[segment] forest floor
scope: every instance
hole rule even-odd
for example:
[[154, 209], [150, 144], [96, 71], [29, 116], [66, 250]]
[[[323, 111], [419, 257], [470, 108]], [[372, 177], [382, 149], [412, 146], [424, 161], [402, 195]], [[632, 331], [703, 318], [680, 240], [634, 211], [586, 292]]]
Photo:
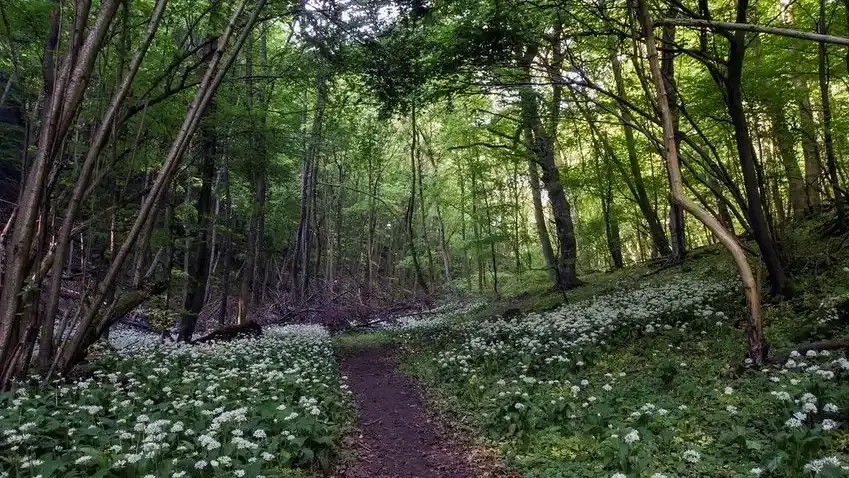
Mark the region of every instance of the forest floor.
[[340, 370], [353, 392], [358, 416], [358, 436], [355, 440], [356, 461], [336, 472], [339, 478], [443, 477], [448, 478], [497, 477], [510, 476], [485, 449], [471, 446], [449, 432], [450, 426], [430, 410], [419, 384], [400, 371], [398, 353], [394, 347], [377, 345], [342, 352], [340, 359]]
[[733, 262], [717, 245], [691, 251], [685, 263], [658, 268], [640, 264], [616, 271], [583, 275], [584, 285], [564, 294], [551, 290], [545, 272], [499, 276], [500, 295], [468, 292], [426, 314], [413, 314], [377, 329], [334, 335], [319, 325], [267, 326], [259, 337], [189, 346], [160, 341], [157, 335], [118, 328], [92, 352], [85, 377], [60, 384], [37, 383], [0, 396], [0, 478], [111, 476], [229, 476], [291, 478], [334, 476], [338, 478], [453, 477], [630, 478], [784, 478], [849, 476], [849, 355], [846, 350], [812, 350], [808, 343], [849, 340], [849, 248], [844, 237], [823, 237], [817, 224], [802, 225], [786, 241], [796, 296], [783, 302], [764, 299], [765, 335], [774, 352], [767, 363], [758, 366], [745, 360], [747, 314]]
[[786, 240], [794, 255], [789, 265], [797, 295], [780, 303], [764, 296], [763, 311], [766, 336], [774, 354], [760, 367], [745, 359], [746, 310], [733, 262], [718, 245], [694, 250], [683, 264], [665, 266], [637, 265], [613, 272], [597, 272], [581, 277], [586, 284], [565, 294], [551, 290], [544, 273], [500, 277], [500, 295], [467, 295], [439, 313], [411, 317], [374, 332], [350, 332], [333, 338], [358, 409], [361, 434], [360, 473], [341, 476], [487, 476], [468, 466], [471, 451], [486, 450], [483, 470], [515, 470], [523, 476], [551, 478], [656, 478], [849, 476], [849, 356], [845, 350], [816, 351], [804, 344], [849, 338], [849, 252], [842, 237], [822, 237], [819, 224], [802, 224]]

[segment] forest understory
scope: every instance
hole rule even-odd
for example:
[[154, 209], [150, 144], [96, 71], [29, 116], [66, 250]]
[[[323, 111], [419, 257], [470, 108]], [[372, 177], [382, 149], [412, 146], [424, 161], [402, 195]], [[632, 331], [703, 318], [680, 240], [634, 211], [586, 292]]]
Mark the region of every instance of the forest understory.
[[0, 478], [97, 477], [608, 477], [616, 478], [849, 476], [849, 195], [849, 0], [546, 0], [0, 0]]
[[0, 419], [4, 432], [3, 473], [15, 476], [239, 476], [434, 477], [560, 477], [845, 476], [848, 457], [846, 453], [849, 362], [845, 355], [849, 329], [847, 274], [849, 255], [845, 236], [822, 237], [823, 221], [803, 223], [793, 234], [799, 244], [794, 300], [764, 303], [765, 334], [771, 347], [768, 361], [758, 366], [745, 356], [746, 307], [732, 259], [717, 245], [696, 250], [683, 263], [661, 266], [650, 264], [582, 276], [583, 285], [564, 294], [550, 288], [545, 273], [531, 274], [506, 286], [504, 298], [455, 298], [424, 314], [416, 312], [364, 327], [352, 326], [332, 334], [323, 325], [269, 325], [259, 335], [233, 336], [191, 345], [164, 340], [160, 334], [119, 325], [70, 381], [22, 387], [6, 395]]

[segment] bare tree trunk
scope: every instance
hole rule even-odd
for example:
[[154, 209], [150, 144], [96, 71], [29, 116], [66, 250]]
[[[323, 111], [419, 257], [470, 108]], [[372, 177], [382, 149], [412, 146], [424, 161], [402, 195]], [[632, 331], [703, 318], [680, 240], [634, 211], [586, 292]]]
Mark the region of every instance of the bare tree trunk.
[[559, 170], [554, 161], [553, 138], [544, 134], [539, 123], [539, 114], [534, 93], [525, 87], [521, 93], [522, 99], [523, 120], [531, 123], [528, 130], [533, 132], [535, 161], [542, 167], [542, 181], [548, 194], [557, 237], [559, 242], [559, 253], [555, 267], [556, 279], [555, 286], [561, 290], [566, 290], [579, 284], [576, 271], [576, 246], [570, 208], [568, 201], [560, 181]]
[[[606, 148], [600, 144], [603, 140], [592, 134], [592, 151], [596, 161], [594, 165], [598, 171], [604, 171], [604, 182], [601, 186], [602, 190], [600, 195], [607, 247], [614, 271], [623, 267], [623, 261], [621, 240], [618, 215], [614, 202], [613, 193], [613, 170], [610, 161], [619, 161], [613, 156], [612, 148]], [[598, 162], [598, 158], [605, 158], [603, 165]], [[588, 120], [592, 129], [594, 123]]]
[[812, 213], [818, 210], [821, 204], [820, 193], [820, 181], [821, 175], [820, 156], [816, 133], [816, 127], [810, 99], [810, 90], [805, 79], [799, 78], [796, 82], [796, 95], [799, 111], [799, 127], [805, 166], [806, 213]]
[[738, 268], [743, 284], [750, 319], [747, 333], [749, 356], [754, 362], [760, 364], [765, 360], [768, 349], [764, 340], [760, 308], [760, 296], [752, 270], [736, 237], [721, 225], [718, 220], [705, 210], [699, 207], [697, 203], [687, 198], [683, 190], [681, 174], [678, 165], [675, 133], [664, 83], [662, 79], [651, 18], [644, 0], [637, 0], [637, 14], [644, 33], [652, 77], [656, 88], [664, 135], [664, 144], [671, 189], [673, 197], [682, 207], [708, 227], [732, 255]]
[[[678, 108], [678, 93], [675, 78], [675, 54], [670, 46], [661, 51], [661, 70], [668, 99], [668, 104], [672, 118], [677, 150], [680, 153], [680, 118]], [[684, 260], [686, 253], [686, 244], [685, 239], [686, 235], [684, 213], [683, 208], [670, 196], [669, 224], [671, 243], [672, 261], [677, 262]], [[662, 44], [672, 46], [675, 41], [676, 31], [674, 25], [663, 26], [662, 35]], [[668, 17], [677, 17], [678, 9], [674, 4], [669, 4]], [[676, 154], [676, 158], [680, 158], [680, 154]]]
[[461, 232], [461, 239], [463, 246], [463, 274], [466, 279], [466, 286], [468, 291], [472, 291], [472, 276], [468, 254], [467, 238], [466, 215], [466, 203], [465, 180], [465, 173], [462, 168], [462, 163], [458, 163], [458, 174], [460, 186], [460, 210]]
[[417, 174], [417, 138], [416, 105], [413, 103], [411, 111], [411, 129], [412, 127], [411, 140], [410, 160], [411, 168], [411, 183], [410, 196], [405, 214], [405, 219], [408, 241], [413, 262], [415, 276], [417, 285], [422, 289], [425, 294], [428, 294], [428, 287], [421, 268], [415, 243], [414, 220]]
[[292, 272], [294, 300], [299, 303], [304, 300], [309, 283], [309, 268], [311, 253], [310, 242], [312, 231], [310, 226], [314, 214], [315, 176], [317, 169], [317, 159], [321, 138], [322, 125], [327, 93], [327, 79], [325, 73], [318, 73], [313, 121], [309, 139], [302, 163], [301, 176], [301, 193], [300, 216], [295, 245], [295, 250], [292, 265]]
[[[747, 197], [747, 214], [754, 237], [759, 246], [761, 255], [766, 265], [772, 293], [777, 296], [787, 298], [792, 296], [792, 287], [785, 273], [783, 265], [776, 246], [770, 232], [770, 227], [763, 209], [755, 155], [744, 108], [742, 89], [742, 80], [743, 64], [746, 51], [745, 31], [739, 30], [732, 33], [728, 63], [728, 72], [725, 84], [727, 95], [727, 107], [734, 129], [735, 138]], [[747, 14], [748, 0], [737, 0], [737, 23], [745, 23]]]
[[493, 291], [496, 296], [500, 296], [498, 288], [498, 270], [497, 265], [496, 242], [493, 238], [492, 227], [492, 220], [490, 206], [488, 198], [488, 194], [484, 192], [483, 196], [486, 215], [488, 241], [490, 245], [491, 262], [493, 274]]
[[[843, 231], [847, 225], [845, 209], [845, 200], [840, 187], [833, 143], [832, 116], [830, 103], [828, 61], [828, 54], [825, 42], [818, 42], [818, 73], [822, 111], [823, 131], [823, 140], [826, 160], [827, 176], [833, 192], [836, 213], [838, 230]], [[820, 0], [819, 7], [818, 33], [827, 35], [825, 0]]]
[[[23, 288], [31, 267], [40, 267], [31, 254], [33, 246], [39, 242], [36, 238], [36, 230], [38, 219], [46, 207], [47, 193], [51, 171], [58, 168], [55, 163], [63, 147], [65, 138], [79, 111], [88, 83], [88, 79], [103, 45], [119, 4], [119, 0], [103, 0], [95, 22], [86, 35], [84, 22], [88, 20], [90, 3], [82, 2], [77, 4], [77, 19], [73, 40], [57, 71], [53, 62], [60, 34], [60, 11], [58, 7], [51, 12], [50, 29], [45, 45], [44, 82], [42, 93], [45, 100], [37, 149], [35, 155], [23, 182], [16, 216], [11, 235], [11, 254], [7, 254], [4, 275], [4, 286], [0, 292], [0, 391], [5, 386], [3, 377], [9, 377], [14, 349], [21, 350], [13, 342], [14, 330], [21, 326], [22, 308]], [[46, 237], [46, 224], [42, 224], [39, 236]], [[60, 268], [64, 265], [64, 254], [59, 264]], [[59, 78], [55, 78], [55, 71], [61, 73]]]
[[795, 141], [788, 127], [782, 108], [777, 108], [772, 111], [772, 130], [775, 141], [778, 148], [788, 183], [788, 190], [791, 210], [794, 218], [800, 219], [804, 216], [806, 209], [805, 185], [802, 175], [795, 153]]
[[[554, 158], [554, 144], [560, 117], [560, 106], [563, 84], [561, 71], [564, 55], [561, 50], [562, 32], [562, 24], [558, 18], [554, 26], [555, 33], [552, 42], [552, 60], [547, 68], [549, 78], [553, 84], [548, 117], [547, 128], [541, 122], [537, 95], [530, 86], [522, 86], [519, 91], [522, 119], [525, 130], [533, 135], [533, 152], [536, 161], [542, 169], [542, 181], [547, 192], [555, 227], [559, 252], [557, 261], [555, 286], [562, 291], [578, 286], [580, 282], [577, 277], [576, 262], [577, 255], [574, 228], [572, 221], [570, 204], [560, 181], [560, 173]], [[538, 45], [532, 45], [526, 49], [520, 61], [526, 78], [530, 79], [532, 63], [538, 52]]]
[[256, 0], [248, 19], [242, 22], [242, 30], [229, 53], [225, 54], [230, 38], [241, 15], [245, 8], [247, 0], [241, 0], [236, 6], [230, 19], [219, 40], [194, 99], [190, 105], [182, 126], [178, 131], [148, 196], [125, 239], [117, 251], [104, 276], [98, 285], [90, 303], [84, 312], [77, 328], [51, 367], [65, 374], [82, 357], [87, 349], [97, 338], [107, 317], [97, 317], [107, 293], [113, 290], [118, 275], [127, 257], [135, 244], [141, 229], [154, 208], [154, 206], [177, 170], [188, 144], [188, 140], [196, 131], [202, 115], [236, 56], [251, 29], [256, 21], [266, 0]]
[[[436, 278], [433, 256], [429, 240], [427, 228], [426, 200], [423, 189], [423, 176], [420, 146], [416, 151], [416, 173], [417, 177], [420, 212], [422, 237], [427, 254], [429, 277], [432, 282]], [[413, 134], [420, 134], [415, 132]]]
[[[261, 260], [264, 234], [264, 227], [265, 205], [267, 197], [267, 164], [268, 160], [264, 135], [265, 131], [267, 114], [267, 95], [259, 95], [256, 90], [253, 78], [253, 44], [252, 37], [248, 37], [249, 47], [246, 53], [246, 72], [249, 78], [247, 101], [251, 119], [251, 130], [250, 143], [260, 160], [252, 163], [251, 178], [253, 199], [245, 248], [245, 261], [243, 265], [237, 304], [237, 324], [244, 324], [247, 320], [248, 310], [256, 295], [256, 283], [258, 264]], [[260, 54], [263, 72], [267, 71], [267, 51], [265, 47], [266, 33], [262, 33], [260, 37]], [[260, 104], [260, 125], [257, 127], [255, 107], [257, 96]]]
[[[634, 121], [629, 109], [624, 105], [620, 103], [620, 114], [624, 120], [622, 126], [626, 141], [630, 172], [635, 194], [635, 200], [647, 223], [655, 248], [661, 256], [669, 256], [671, 252], [669, 242], [657, 214], [650, 201], [647, 193], [642, 175], [641, 167], [636, 147], [636, 142], [631, 125]], [[627, 100], [618, 54], [614, 48], [611, 52], [611, 63], [618, 96]]]
[[520, 232], [524, 223], [521, 218], [521, 207], [519, 191], [519, 181], [518, 162], [514, 162], [512, 170], [511, 192], [512, 198], [512, 243], [514, 256], [516, 264], [515, 272], [517, 276], [521, 276], [523, 269], [521, 249], [522, 234]]
[[[454, 287], [450, 270], [450, 250], [446, 241], [445, 226], [441, 210], [439, 198], [434, 202], [437, 221], [439, 242], [443, 265], [444, 282], [453, 290]], [[434, 176], [438, 176], [438, 165], [435, 151], [427, 135], [421, 132], [422, 139], [427, 151], [427, 155], [430, 161]], [[421, 174], [419, 176], [421, 181]]]
[[222, 247], [223, 251], [224, 263], [221, 268], [221, 308], [218, 312], [218, 325], [225, 325], [227, 322], [227, 315], [230, 296], [230, 274], [233, 268], [233, 198], [230, 193], [230, 162], [225, 152], [223, 159], [224, 163], [221, 172], [221, 181], [224, 187], [224, 193], [226, 196], [224, 199], [224, 235]]
[[[533, 205], [535, 222], [537, 234], [546, 268], [552, 283], [557, 283], [557, 265], [547, 228], [544, 208], [541, 195], [541, 188], [537, 163], [533, 158], [529, 158], [527, 162], [528, 166], [528, 173]], [[526, 145], [529, 152], [533, 151], [533, 134], [526, 130], [525, 134], [526, 140]]]
[[[196, 205], [197, 223], [194, 228], [194, 234], [187, 232], [190, 238], [194, 236], [190, 243], [191, 247], [186, 250], [186, 254], [190, 259], [190, 267], [187, 271], [187, 279], [186, 292], [181, 316], [178, 340], [186, 342], [190, 342], [195, 329], [198, 317], [203, 307], [206, 294], [206, 285], [208, 281], [209, 272], [212, 193], [212, 185], [215, 174], [215, 159], [217, 152], [217, 141], [215, 125], [208, 124], [203, 128], [201, 140], [202, 157], [201, 174], [202, 181]], [[206, 121], [211, 121], [214, 117], [214, 102], [210, 107]]]
[[478, 217], [478, 197], [479, 191], [477, 177], [477, 157], [474, 162], [470, 167], [471, 177], [470, 191], [472, 208], [471, 213], [471, 217], [473, 221], [473, 235], [475, 247], [475, 261], [478, 279], [478, 292], [482, 294], [486, 283], [485, 270], [485, 266], [483, 260], [481, 248], [481, 232], [480, 221]]

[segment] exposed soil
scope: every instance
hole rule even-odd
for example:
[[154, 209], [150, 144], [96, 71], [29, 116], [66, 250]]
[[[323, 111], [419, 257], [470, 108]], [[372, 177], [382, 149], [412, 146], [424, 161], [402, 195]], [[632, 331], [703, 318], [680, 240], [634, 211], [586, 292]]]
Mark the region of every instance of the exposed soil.
[[381, 347], [352, 351], [341, 357], [341, 370], [353, 392], [359, 414], [359, 435], [356, 441], [357, 461], [345, 469], [339, 470], [337, 476], [341, 478], [413, 477], [454, 478], [501, 477], [515, 476], [504, 470], [486, 450], [470, 446], [448, 433], [445, 425], [428, 409], [420, 385], [399, 371], [396, 353], [392, 348]]

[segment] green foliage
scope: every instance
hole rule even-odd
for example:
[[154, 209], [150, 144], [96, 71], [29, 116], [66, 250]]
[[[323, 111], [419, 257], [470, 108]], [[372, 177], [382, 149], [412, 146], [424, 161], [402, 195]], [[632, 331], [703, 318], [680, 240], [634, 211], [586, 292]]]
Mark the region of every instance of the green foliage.
[[0, 425], [4, 431], [0, 451], [0, 475], [13, 477], [152, 476], [304, 476], [298, 469], [328, 469], [335, 449], [351, 418], [347, 395], [338, 377], [330, 338], [321, 328], [269, 328], [261, 339], [244, 339], [226, 343], [194, 346], [157, 344], [144, 336], [115, 330], [111, 339], [120, 352], [98, 349], [91, 364], [91, 377], [22, 389], [0, 396]]
[[[742, 333], [736, 325], [743, 310], [730, 288], [716, 296], [695, 291], [711, 289], [706, 279], [692, 280], [715, 268], [716, 257], [697, 262], [687, 276], [665, 273], [652, 278], [653, 285], [626, 286], [622, 280], [589, 279], [592, 288], [598, 291], [618, 282], [619, 288], [541, 315], [532, 314], [513, 322], [473, 317], [406, 332], [413, 354], [407, 362], [408, 369], [447, 396], [445, 404], [468, 419], [484, 438], [500, 444], [507, 460], [524, 472], [543, 476], [590, 477], [620, 473], [632, 478], [660, 473], [670, 476], [751, 476], [753, 468], [762, 470], [762, 476], [783, 477], [806, 476], [821, 468], [821, 476], [842, 476], [839, 463], [846, 463], [841, 444], [846, 441], [845, 419], [847, 359], [840, 354], [814, 354], [760, 370], [750, 366], [735, 371], [733, 364], [742, 362]], [[777, 343], [785, 343], [787, 331], [804, 324], [795, 313], [780, 307], [769, 308], [767, 334]], [[663, 289], [675, 283], [683, 286], [672, 296], [663, 298]], [[811, 322], [822, 316], [811, 309]]]

